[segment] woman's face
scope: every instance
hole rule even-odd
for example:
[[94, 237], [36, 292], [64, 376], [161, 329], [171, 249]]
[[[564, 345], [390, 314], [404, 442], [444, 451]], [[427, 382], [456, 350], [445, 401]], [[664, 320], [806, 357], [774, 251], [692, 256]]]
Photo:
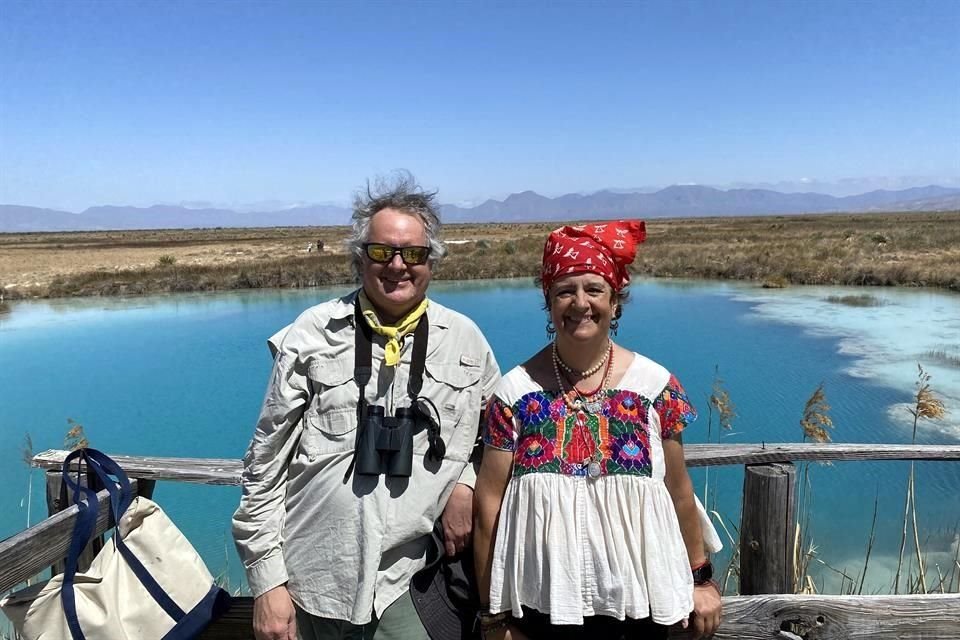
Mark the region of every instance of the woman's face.
[[585, 341], [601, 336], [605, 338], [609, 335], [610, 324], [616, 312], [615, 296], [612, 288], [603, 277], [590, 273], [583, 273], [563, 277], [555, 281], [549, 289], [549, 315], [556, 329], [558, 338]]

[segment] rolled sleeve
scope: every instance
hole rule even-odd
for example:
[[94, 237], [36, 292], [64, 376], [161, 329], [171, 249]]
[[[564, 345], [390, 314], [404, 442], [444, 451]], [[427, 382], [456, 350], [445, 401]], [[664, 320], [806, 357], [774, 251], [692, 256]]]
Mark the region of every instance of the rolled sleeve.
[[254, 435], [245, 455], [240, 504], [233, 517], [232, 531], [238, 552], [246, 570], [249, 585], [255, 597], [287, 581], [287, 576], [282, 549], [282, 535], [285, 517], [285, 499], [289, 460], [298, 440], [296, 436], [302, 415], [309, 396], [306, 377], [298, 366], [296, 353], [281, 348], [275, 359], [273, 370]]
[[457, 484], [462, 484], [467, 486], [474, 490], [477, 476], [477, 471], [476, 467], [477, 463], [471, 462], [465, 466], [458, 480]]

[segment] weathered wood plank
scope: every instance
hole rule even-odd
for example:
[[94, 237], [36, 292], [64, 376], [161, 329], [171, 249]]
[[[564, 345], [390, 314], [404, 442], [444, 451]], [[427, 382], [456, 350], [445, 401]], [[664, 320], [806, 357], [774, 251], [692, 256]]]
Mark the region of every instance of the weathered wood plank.
[[[170, 480], [194, 483], [218, 485], [239, 485], [242, 469], [241, 460], [221, 459], [129, 456], [109, 454], [130, 476], [150, 480]], [[48, 450], [33, 456], [32, 466], [47, 469], [60, 469], [68, 452], [60, 450]]]
[[254, 640], [252, 624], [253, 604], [253, 597], [235, 597], [230, 610], [219, 619], [213, 623], [199, 636], [198, 640]]
[[[724, 617], [714, 640], [784, 640], [800, 638], [807, 640], [934, 640], [956, 640], [960, 635], [957, 613], [960, 609], [960, 594], [942, 595], [862, 596], [784, 595], [739, 596], [723, 598]], [[689, 638], [690, 633], [671, 633], [672, 638]]]
[[[787, 640], [791, 638], [803, 638], [807, 640], [844, 640], [848, 639], [905, 640], [917, 639], [932, 640], [958, 639], [957, 612], [960, 608], [960, 594], [949, 595], [851, 596], [770, 595], [725, 597], [723, 601], [724, 617], [715, 640]], [[201, 640], [252, 640], [252, 598], [236, 598], [230, 612], [212, 625], [200, 636]], [[675, 627], [670, 638], [683, 639], [692, 638], [692, 632]], [[791, 623], [798, 624], [792, 628], [793, 637], [782, 632], [782, 625], [790, 627]]]
[[722, 445], [714, 444], [693, 444], [684, 446], [688, 466], [710, 466], [802, 461], [806, 460], [825, 461], [908, 460], [960, 460], [960, 445], [918, 445], [810, 443], [753, 444]]
[[[78, 506], [72, 505], [28, 529], [0, 542], [0, 594], [8, 590], [43, 571], [66, 556], [78, 512]], [[98, 492], [99, 514], [94, 535], [99, 535], [113, 527], [113, 519], [109, 505], [109, 493], [105, 490]], [[136, 480], [131, 480], [132, 487], [136, 491]]]
[[[885, 460], [960, 460], [960, 445], [895, 445], [873, 444], [772, 443], [727, 445], [709, 444], [689, 444], [684, 447], [688, 467], [755, 464], [809, 460], [832, 461]], [[241, 460], [110, 455], [133, 477], [155, 480], [167, 480], [218, 485], [239, 485], [242, 469]], [[45, 469], [59, 469], [68, 452], [58, 450], [48, 450], [34, 456], [32, 466]]]
[[792, 463], [774, 463], [759, 465], [747, 465], [745, 471], [740, 541], [740, 593], [744, 595], [793, 593], [793, 548], [796, 469]]

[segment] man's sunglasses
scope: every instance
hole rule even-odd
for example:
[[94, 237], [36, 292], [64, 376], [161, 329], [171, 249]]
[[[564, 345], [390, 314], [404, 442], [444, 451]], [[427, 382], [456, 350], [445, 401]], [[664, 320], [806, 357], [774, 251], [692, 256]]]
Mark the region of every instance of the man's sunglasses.
[[430, 254], [431, 248], [428, 246], [415, 246], [397, 247], [385, 244], [377, 243], [364, 243], [363, 247], [368, 258], [374, 262], [384, 264], [391, 262], [395, 255], [400, 254], [402, 261], [408, 265], [421, 265], [426, 263]]

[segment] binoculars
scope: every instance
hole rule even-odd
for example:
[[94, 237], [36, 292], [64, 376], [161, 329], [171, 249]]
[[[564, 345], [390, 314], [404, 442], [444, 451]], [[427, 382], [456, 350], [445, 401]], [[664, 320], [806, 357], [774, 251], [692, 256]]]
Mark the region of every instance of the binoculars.
[[419, 413], [412, 407], [397, 408], [394, 417], [385, 416], [384, 406], [368, 406], [361, 423], [356, 449], [356, 473], [364, 475], [378, 475], [383, 474], [394, 477], [409, 477], [412, 472], [413, 435]]

